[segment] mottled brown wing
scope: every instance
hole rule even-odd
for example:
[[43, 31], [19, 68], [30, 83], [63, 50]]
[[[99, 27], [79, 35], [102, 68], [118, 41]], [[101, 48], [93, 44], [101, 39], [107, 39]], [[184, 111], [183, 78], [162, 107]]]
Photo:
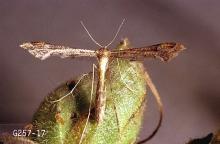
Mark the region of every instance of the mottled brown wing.
[[147, 58], [145, 57], [157, 58], [163, 61], [168, 61], [177, 56], [179, 52], [185, 49], [185, 47], [181, 44], [173, 42], [166, 42], [168, 43], [163, 43], [150, 46], [137, 48], [130, 48], [122, 50], [115, 50], [111, 51], [111, 57], [119, 58], [134, 59]]
[[27, 42], [22, 44], [19, 46], [27, 50], [33, 55], [37, 58], [44, 60], [50, 57], [51, 56], [60, 56], [61, 58], [72, 57], [70, 58], [79, 57], [95, 57], [96, 55], [95, 51], [91, 50], [81, 49], [76, 49], [68, 47], [62, 46], [53, 45], [45, 42]]

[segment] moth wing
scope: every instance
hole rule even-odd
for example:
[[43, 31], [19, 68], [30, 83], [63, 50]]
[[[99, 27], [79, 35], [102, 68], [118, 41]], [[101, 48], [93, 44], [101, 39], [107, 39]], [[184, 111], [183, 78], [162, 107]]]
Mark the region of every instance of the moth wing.
[[68, 57], [72, 58], [77, 57], [95, 57], [96, 55], [95, 51], [91, 50], [81, 49], [76, 49], [64, 46], [60, 46], [54, 45], [48, 43], [42, 42], [26, 42], [28, 43], [24, 43], [21, 45], [19, 46], [26, 50], [30, 53], [37, 58], [44, 60], [50, 57], [51, 56], [58, 56], [62, 58], [66, 58]]
[[173, 42], [169, 42], [167, 43], [163, 43], [149, 46], [137, 48], [131, 48], [120, 50], [115, 50], [111, 52], [111, 56], [113, 57], [120, 58], [134, 59], [150, 57], [157, 58], [163, 61], [168, 61], [177, 56], [179, 52], [185, 49], [185, 47], [181, 44]]

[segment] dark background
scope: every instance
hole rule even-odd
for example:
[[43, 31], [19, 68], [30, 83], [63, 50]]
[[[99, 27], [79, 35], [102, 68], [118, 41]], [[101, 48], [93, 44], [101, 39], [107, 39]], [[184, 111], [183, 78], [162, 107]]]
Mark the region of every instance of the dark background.
[[[65, 45], [78, 48], [93, 49], [98, 48], [89, 38], [80, 24], [81, 19], [98, 42], [105, 44], [111, 40], [123, 18], [127, 19], [117, 39], [110, 47], [114, 47], [119, 42], [121, 38], [128, 37], [134, 47], [139, 47], [167, 41], [174, 41], [183, 43], [188, 49], [182, 53], [175, 59], [168, 63], [163, 63], [157, 60], [146, 60], [145, 65], [149, 72], [162, 97], [165, 111], [165, 118], [162, 126], [157, 135], [148, 143], [155, 144], [161, 143], [172, 144], [182, 144], [191, 138], [205, 135], [220, 128], [220, 120], [220, 60], [219, 56], [220, 52], [220, 2], [216, 0], [185, 1], [181, 0], [151, 0], [147, 1], [121, 0], [110, 1], [106, 0], [88, 0], [68, 1], [56, 0], [52, 1], [38, 0], [39, 1], [24, 0], [16, 1], [9, 0], [5, 1], [0, 1], [0, 105], [0, 123], [4, 124], [15, 123], [25, 123], [31, 120], [32, 115], [44, 97], [46, 95], [61, 83], [66, 81], [81, 74], [92, 70], [92, 63], [96, 63], [96, 59], [62, 59], [54, 57], [44, 61], [35, 58], [18, 46], [24, 41], [42, 40], [57, 44]], [[158, 113], [155, 105], [155, 101], [150, 94], [142, 130], [140, 135], [142, 139], [151, 132], [156, 125], [158, 118]]]

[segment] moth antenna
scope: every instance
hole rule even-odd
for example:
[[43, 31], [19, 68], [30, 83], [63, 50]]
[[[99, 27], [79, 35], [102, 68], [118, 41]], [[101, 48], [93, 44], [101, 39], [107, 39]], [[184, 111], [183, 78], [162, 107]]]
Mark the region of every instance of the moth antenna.
[[94, 43], [100, 47], [104, 47], [96, 41], [92, 36], [82, 21], [80, 21], [81, 25], [82, 25], [86, 32]]
[[104, 47], [107, 47], [111, 45], [113, 43], [121, 29], [125, 21], [125, 19], [123, 19], [119, 27], [118, 28], [118, 29], [115, 35], [111, 41], [110, 40], [109, 44], [108, 44]]
[[90, 95], [90, 101], [89, 110], [86, 121], [85, 125], [83, 129], [83, 131], [81, 135], [79, 144], [81, 144], [86, 130], [90, 116], [91, 112], [89, 111], [91, 111], [92, 103], [92, 98], [94, 90], [93, 91], [94, 87], [93, 89], [94, 86], [95, 72], [96, 65], [94, 63], [93, 65], [92, 79], [92, 83]]

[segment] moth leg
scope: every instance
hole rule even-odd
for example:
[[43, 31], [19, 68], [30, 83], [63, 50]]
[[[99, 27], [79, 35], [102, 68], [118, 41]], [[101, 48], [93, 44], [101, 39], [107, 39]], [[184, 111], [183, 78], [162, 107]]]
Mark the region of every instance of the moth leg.
[[147, 71], [145, 69], [145, 79], [147, 83], [147, 84], [151, 90], [153, 94], [154, 98], [155, 97], [158, 107], [160, 115], [159, 121], [156, 127], [152, 133], [146, 138], [136, 143], [138, 144], [142, 144], [148, 141], [155, 136], [155, 135], [158, 131], [162, 123], [163, 115], [163, 105], [159, 94], [156, 88], [149, 75]]
[[62, 100], [71, 94], [72, 94], [75, 89], [82, 79], [87, 75], [89, 74], [83, 74], [78, 81], [75, 86], [74, 86], [70, 92], [60, 98], [56, 100], [52, 101], [51, 102], [55, 103], [61, 101]]
[[88, 113], [85, 125], [83, 129], [83, 131], [80, 138], [79, 144], [81, 144], [83, 140], [83, 138], [85, 134], [85, 132], [87, 127], [91, 112], [89, 111], [91, 111], [92, 103], [92, 98], [94, 90], [94, 85], [95, 71], [95, 67], [97, 70], [97, 67], [94, 63], [93, 65], [92, 78], [92, 82], [90, 94], [90, 101]]

